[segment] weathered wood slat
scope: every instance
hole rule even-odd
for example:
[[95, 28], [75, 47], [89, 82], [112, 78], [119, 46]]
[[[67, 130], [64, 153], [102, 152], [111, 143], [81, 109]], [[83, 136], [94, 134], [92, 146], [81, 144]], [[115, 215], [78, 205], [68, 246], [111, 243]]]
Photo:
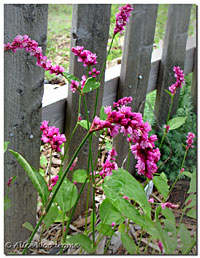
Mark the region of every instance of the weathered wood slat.
[[[41, 114], [44, 76], [44, 71], [40, 67], [36, 66], [36, 58], [31, 56], [23, 50], [19, 50], [15, 53], [11, 52], [5, 52], [4, 57], [4, 125], [4, 140], [10, 142], [9, 148], [20, 153], [34, 168], [39, 169], [40, 146], [40, 128], [42, 118]], [[35, 227], [36, 221], [37, 199], [37, 193], [24, 170], [11, 153], [5, 152], [4, 166], [5, 174], [4, 178], [5, 182], [5, 192], [7, 192], [7, 187], [6, 183], [11, 176], [17, 176], [16, 180], [9, 190], [9, 196], [12, 206], [5, 212], [4, 221], [4, 242], [9, 242], [12, 246], [18, 242], [26, 240], [30, 234], [28, 230], [22, 227], [22, 223], [29, 222]], [[4, 37], [5, 43], [11, 42], [18, 34], [28, 34], [31, 38], [36, 40], [45, 52], [47, 29], [47, 18], [48, 6], [39, 4], [9, 4], [4, 6]], [[5, 253], [10, 252], [10, 249], [5, 249]]]
[[[174, 4], [169, 6], [168, 13], [168, 17], [165, 35], [161, 62], [159, 72], [158, 84], [156, 97], [155, 108], [155, 114], [157, 118], [159, 125], [161, 125], [167, 121], [167, 117], [170, 104], [170, 97], [165, 91], [171, 84], [175, 82], [174, 74], [173, 69], [174, 66], [179, 66], [184, 70], [185, 55], [187, 36], [190, 18], [191, 5], [186, 5]], [[180, 89], [179, 88], [175, 96], [171, 114], [171, 116], [175, 113], [178, 105], [178, 101]]]
[[[151, 65], [151, 58], [153, 46], [155, 29], [158, 5], [147, 5], [143, 4], [139, 5], [136, 4], [128, 25], [127, 24], [123, 48], [123, 52], [120, 77], [118, 89], [118, 93], [117, 98], [119, 99], [126, 96], [132, 96], [133, 100], [130, 105], [135, 112], [143, 112], [146, 96]], [[126, 156], [128, 149], [128, 143], [125, 137], [120, 135], [114, 139], [114, 145], [118, 153], [118, 165], [121, 166]], [[134, 160], [131, 154], [130, 163], [130, 172], [134, 172]]]
[[[107, 44], [109, 32], [111, 5], [105, 4], [79, 4], [73, 6], [71, 47], [78, 46], [84, 46], [84, 47], [97, 55], [97, 65], [95, 65], [95, 69], [101, 70], [101, 68], [105, 59], [107, 51]], [[78, 104], [79, 94], [73, 94], [69, 88], [68, 93], [66, 117], [66, 125], [65, 130], [67, 139], [71, 134], [73, 129], [77, 121], [78, 111]], [[81, 75], [87, 74], [87, 67], [83, 67], [83, 63], [78, 62], [76, 56], [71, 52], [70, 59], [70, 73], [81, 79]], [[69, 148], [69, 159], [70, 159], [79, 145], [85, 135], [86, 131], [82, 127], [78, 127], [76, 134], [73, 138]], [[78, 156], [77, 168], [87, 169], [88, 164], [87, 164], [89, 149], [88, 142], [86, 142]], [[85, 95], [90, 119], [91, 121], [94, 111], [94, 106], [96, 98], [96, 90]], [[78, 217], [83, 210], [85, 210], [85, 206], [87, 195], [87, 191], [85, 189], [79, 202], [78, 207], [73, 217]], [[93, 148], [94, 152], [92, 154], [95, 160], [98, 148], [98, 137], [93, 137]], [[103, 85], [101, 85], [99, 92], [99, 100], [97, 109], [98, 113], [102, 104], [103, 92]], [[85, 114], [83, 102], [82, 100], [81, 111], [81, 115], [83, 119], [87, 119]], [[82, 184], [78, 184], [78, 188], [79, 190]]]

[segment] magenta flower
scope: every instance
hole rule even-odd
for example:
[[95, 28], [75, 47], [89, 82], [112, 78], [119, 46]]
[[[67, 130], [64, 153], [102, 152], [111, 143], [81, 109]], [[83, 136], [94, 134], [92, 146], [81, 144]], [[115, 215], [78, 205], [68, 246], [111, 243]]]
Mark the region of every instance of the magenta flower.
[[97, 71], [96, 68], [93, 68], [92, 71], [89, 71], [89, 75], [95, 78], [98, 77], [96, 76], [100, 74], [100, 71]]
[[78, 157], [76, 157], [73, 163], [72, 164], [72, 165], [69, 170], [72, 171], [76, 165], [78, 160]]
[[97, 57], [96, 54], [93, 53], [88, 50], [84, 50], [83, 51], [84, 47], [78, 46], [74, 47], [73, 46], [71, 50], [77, 57], [78, 55], [78, 61], [83, 63], [84, 66], [88, 66], [97, 64], [97, 60], [96, 62]]
[[41, 139], [44, 143], [49, 143], [51, 146], [52, 150], [56, 150], [57, 152], [61, 152], [60, 144], [61, 146], [66, 140], [66, 138], [64, 134], [60, 134], [59, 132], [59, 128], [48, 126], [49, 121], [44, 120], [41, 126], [40, 125], [40, 129], [42, 132], [43, 133]]
[[175, 65], [173, 70], [175, 73], [176, 80], [175, 84], [173, 84], [169, 87], [169, 91], [173, 94], [171, 95], [175, 95], [176, 93], [176, 89], [178, 88], [182, 88], [182, 85], [186, 84], [185, 83], [184, 75], [182, 70], [181, 70], [179, 66], [175, 67]]
[[79, 82], [77, 81], [71, 80], [70, 88], [73, 93], [74, 93], [78, 90], [79, 84]]
[[170, 131], [170, 126], [168, 125], [164, 125], [165, 130], [166, 128], [165, 133], [168, 133], [169, 129]]
[[116, 24], [114, 30], [114, 35], [118, 33], [118, 32], [122, 32], [124, 29], [124, 28], [128, 22], [128, 17], [130, 17], [130, 12], [135, 8], [132, 8], [130, 4], [126, 4], [128, 5], [119, 8], [119, 13], [116, 14]]
[[13, 177], [10, 177], [7, 183], [7, 186], [10, 187], [13, 179]]
[[48, 190], [51, 191], [53, 186], [55, 186], [59, 178], [59, 177], [57, 174], [56, 176], [51, 178], [50, 187], [48, 183]]
[[151, 198], [147, 201], [150, 203], [154, 203], [154, 200], [155, 199]]
[[168, 208], [178, 208], [179, 206], [180, 205], [176, 205], [172, 203], [168, 202], [164, 203], [161, 203], [161, 207], [163, 210], [167, 207]]
[[129, 200], [129, 197], [125, 196], [123, 196], [123, 199]]
[[189, 150], [189, 148], [194, 148], [193, 144], [192, 146], [193, 142], [194, 137], [195, 139], [195, 134], [194, 134], [190, 132], [189, 131], [188, 136], [185, 137], [187, 137], [186, 144], [187, 142], [186, 149], [187, 150]]
[[34, 40], [30, 40], [32, 39], [27, 35], [23, 35], [25, 36], [18, 35], [18, 37], [17, 35], [12, 43], [10, 43], [4, 44], [4, 49], [5, 51], [9, 51], [11, 50], [14, 52], [19, 49], [25, 49], [25, 51], [30, 53], [30, 55], [34, 56], [37, 58], [37, 62], [36, 65], [40, 66], [51, 74], [55, 73], [56, 75], [63, 74], [64, 70], [64, 68], [57, 65], [56, 66], [52, 66], [51, 61], [46, 59], [48, 58], [42, 54], [42, 48], [40, 47], [38, 47], [38, 43]]
[[161, 241], [158, 241], [158, 246], [161, 252], [162, 254], [163, 252], [163, 245]]
[[115, 222], [112, 222], [111, 226], [113, 227], [117, 224]]
[[183, 168], [179, 171], [182, 172], [186, 169]]

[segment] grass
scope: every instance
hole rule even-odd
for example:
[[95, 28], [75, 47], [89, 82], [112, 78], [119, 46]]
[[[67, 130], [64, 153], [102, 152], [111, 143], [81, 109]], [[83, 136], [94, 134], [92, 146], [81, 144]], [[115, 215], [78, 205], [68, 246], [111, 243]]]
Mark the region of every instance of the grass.
[[[69, 68], [70, 46], [70, 37], [72, 14], [72, 4], [49, 4], [48, 15], [48, 21], [47, 44], [46, 54], [54, 65], [62, 65], [67, 71]], [[154, 43], [158, 44], [164, 37], [165, 30], [167, 18], [168, 8], [168, 4], [160, 4], [158, 8], [158, 12], [155, 32]], [[123, 41], [124, 33], [122, 34], [118, 34], [115, 39], [113, 45], [113, 49], [111, 54], [108, 59], [108, 61], [112, 61], [113, 59], [120, 58], [122, 54]], [[111, 17], [109, 37], [108, 48], [111, 39], [115, 24], [115, 15], [118, 11], [120, 4], [112, 4], [111, 9]], [[196, 5], [192, 5], [191, 18], [188, 35], [190, 36], [194, 34], [194, 27], [196, 20]], [[51, 79], [56, 77], [55, 75], [51, 75], [47, 72], [45, 72], [45, 77], [47, 81], [51, 80]]]

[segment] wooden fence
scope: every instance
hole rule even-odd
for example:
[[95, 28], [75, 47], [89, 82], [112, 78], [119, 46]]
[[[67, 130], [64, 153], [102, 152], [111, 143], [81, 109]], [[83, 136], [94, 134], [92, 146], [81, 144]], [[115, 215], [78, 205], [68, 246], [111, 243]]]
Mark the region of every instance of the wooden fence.
[[[132, 108], [136, 112], [143, 112], [146, 94], [157, 88], [155, 112], [160, 124], [164, 123], [169, 105], [169, 98], [164, 90], [168, 88], [174, 81], [173, 66], [180, 66], [186, 74], [196, 71], [196, 38], [188, 38], [187, 35], [190, 17], [191, 5], [169, 5], [167, 25], [162, 49], [152, 51], [154, 38], [158, 5], [143, 5], [137, 4], [126, 28], [123, 53], [121, 65], [105, 70], [105, 80], [100, 87], [99, 102], [97, 110], [97, 115], [101, 106], [112, 105], [112, 102], [124, 96], [133, 96]], [[5, 140], [10, 142], [10, 148], [20, 152], [37, 170], [39, 166], [39, 156], [40, 150], [39, 133], [39, 125], [42, 120], [50, 120], [51, 125], [58, 126], [68, 138], [76, 122], [78, 103], [78, 94], [73, 94], [67, 86], [63, 86], [57, 89], [44, 94], [43, 101], [41, 97], [43, 93], [41, 76], [44, 78], [40, 68], [33, 68], [35, 61], [26, 55], [21, 52], [16, 54], [10, 53], [5, 54], [5, 112]], [[109, 30], [111, 5], [99, 4], [79, 4], [73, 6], [71, 38], [71, 46], [82, 45], [91, 51], [96, 53], [98, 57], [98, 70], [102, 67], [103, 61], [106, 55]], [[5, 43], [9, 42], [17, 34], [28, 34], [45, 46], [47, 14], [47, 5], [5, 5]], [[15, 219], [21, 211], [18, 207], [22, 203], [28, 203], [27, 196], [21, 193], [26, 189], [22, 187], [28, 182], [23, 170], [9, 153], [5, 154], [5, 183], [15, 170], [19, 177], [16, 181], [16, 185], [10, 192], [11, 201], [17, 202], [14, 212], [10, 209], [5, 236], [5, 241], [24, 240], [28, 234], [21, 229], [21, 224], [25, 222], [20, 216], [20, 226], [14, 225]], [[78, 63], [76, 57], [70, 55], [70, 73], [80, 78], [85, 72], [82, 64]], [[126, 143], [122, 137], [118, 137], [114, 143], [118, 152], [118, 162], [120, 166], [127, 152]], [[70, 147], [69, 159], [86, 132], [80, 127]], [[88, 155], [88, 144], [86, 144], [79, 155], [78, 167], [85, 168], [85, 161]], [[95, 98], [95, 91], [86, 96], [91, 121]], [[35, 204], [24, 209], [23, 215], [28, 215], [31, 209], [33, 215], [36, 210], [36, 196], [34, 195], [31, 202]], [[196, 98], [196, 72], [193, 77], [192, 91]], [[79, 203], [79, 212], [85, 208], [83, 199], [87, 196], [83, 195], [82, 204]], [[179, 94], [177, 94], [173, 110], [173, 114], [177, 107]], [[98, 138], [94, 137], [93, 145], [97, 150]], [[11, 216], [13, 222], [9, 225]], [[19, 190], [19, 184], [23, 189]], [[19, 236], [15, 233], [20, 231]], [[34, 218], [32, 222], [34, 227]]]

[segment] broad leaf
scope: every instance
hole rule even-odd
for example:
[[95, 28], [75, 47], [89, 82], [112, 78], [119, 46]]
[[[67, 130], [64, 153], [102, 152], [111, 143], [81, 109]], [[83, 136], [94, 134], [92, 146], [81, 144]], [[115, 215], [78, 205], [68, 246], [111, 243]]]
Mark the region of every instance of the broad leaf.
[[[58, 204], [63, 212], [65, 212], [71, 209], [72, 208], [76, 201], [77, 195], [77, 190], [76, 186], [67, 179], [64, 179], [61, 186], [56, 195], [55, 200]], [[53, 193], [55, 190], [55, 186], [53, 189]]]
[[187, 212], [187, 216], [192, 217], [190, 218], [196, 219], [197, 212], [196, 209], [190, 209], [188, 213]]
[[78, 78], [71, 74], [66, 72], [63, 72], [63, 76], [67, 79], [70, 84], [71, 84], [71, 80], [77, 81], [80, 82], [80, 80]]
[[74, 235], [68, 239], [66, 240], [69, 242], [75, 244], [79, 244], [86, 252], [91, 253], [92, 253], [93, 249], [92, 248], [92, 241], [85, 235], [81, 234], [77, 234], [75, 235]]
[[54, 203], [52, 203], [51, 207], [44, 219], [44, 221], [46, 229], [48, 229], [55, 221], [58, 215], [58, 208], [56, 204]]
[[92, 91], [96, 89], [100, 86], [100, 83], [96, 81], [97, 80], [93, 77], [89, 77], [86, 81], [84, 87], [82, 91], [82, 93], [87, 93]]
[[22, 226], [32, 232], [34, 229], [30, 222], [25, 222]]
[[192, 239], [190, 233], [187, 229], [185, 225], [181, 223], [179, 233], [180, 233], [181, 243], [182, 241], [182, 246], [181, 250], [182, 254], [186, 254], [185, 253], [190, 245], [192, 241]]
[[43, 169], [44, 168], [47, 166], [47, 159], [45, 155], [43, 154], [40, 158], [40, 165]]
[[86, 178], [87, 178], [87, 171], [83, 169], [79, 169], [75, 171], [74, 170], [73, 176], [73, 180], [72, 178], [73, 183], [75, 181], [79, 183], [84, 183]]
[[167, 123], [170, 127], [170, 131], [174, 130], [182, 126], [185, 122], [187, 118], [188, 117], [176, 117], [168, 121], [168, 123]]
[[66, 213], [64, 217], [63, 219], [63, 212], [59, 209], [58, 210], [58, 214], [55, 220], [55, 222], [63, 222], [63, 220], [64, 218], [64, 221], [68, 221], [69, 219], [70, 218], [66, 216]]
[[102, 106], [100, 110], [100, 119], [102, 120], [106, 120], [108, 115], [106, 114], [104, 109], [106, 108], [103, 106]]
[[6, 152], [9, 144], [11, 143], [7, 141], [4, 141], [4, 152]]
[[49, 194], [48, 190], [47, 185], [44, 179], [40, 174], [38, 171], [31, 167], [27, 161], [18, 153], [10, 149], [9, 150], [15, 157], [20, 164], [24, 169], [34, 186], [42, 200], [43, 204], [45, 204], [47, 200], [47, 198]]
[[107, 236], [111, 236], [112, 232], [112, 227], [109, 225], [105, 224], [101, 222], [101, 223], [98, 224], [96, 228], [96, 230], [97, 230], [102, 234]]
[[106, 198], [102, 203], [99, 210], [99, 214], [101, 219], [104, 224], [108, 224], [111, 225], [113, 221], [114, 222], [117, 224], [118, 224], [122, 223], [125, 219], [123, 215], [122, 217], [121, 211], [120, 213], [119, 210], [113, 206], [111, 202], [110, 202], [108, 198]]
[[169, 186], [168, 186], [167, 182], [167, 178], [165, 174], [164, 173], [163, 171], [159, 176], [154, 176], [153, 181], [154, 184], [158, 191], [162, 194], [165, 199], [168, 197]]
[[161, 209], [162, 216], [163, 215], [164, 215], [166, 219], [170, 220], [173, 225], [175, 225], [175, 218], [174, 214], [171, 209], [167, 208], [163, 209], [165, 210]]
[[186, 206], [184, 207], [186, 208], [190, 208], [196, 206], [197, 203], [196, 198], [196, 194], [191, 194], [193, 195], [189, 195], [186, 199], [185, 201], [185, 205], [186, 205], [188, 201], [193, 200]]
[[133, 239], [125, 232], [121, 232], [121, 238], [123, 245], [125, 248], [129, 253], [130, 254], [135, 254], [136, 252], [137, 247]]

